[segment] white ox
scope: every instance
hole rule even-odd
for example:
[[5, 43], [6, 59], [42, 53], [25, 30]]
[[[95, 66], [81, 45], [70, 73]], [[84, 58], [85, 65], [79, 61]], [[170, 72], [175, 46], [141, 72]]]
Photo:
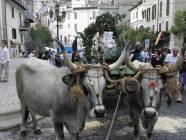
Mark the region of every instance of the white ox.
[[[79, 70], [77, 65], [71, 62], [67, 56], [66, 50], [63, 52], [64, 60], [67, 66], [65, 67], [58, 68], [47, 63], [46, 61], [33, 58], [30, 59], [19, 67], [16, 72], [16, 80], [17, 92], [20, 100], [22, 115], [21, 136], [25, 136], [27, 134], [26, 127], [26, 123], [29, 111], [32, 117], [34, 133], [41, 133], [36, 121], [35, 115], [37, 114], [43, 116], [50, 116], [53, 121], [56, 135], [59, 140], [64, 140], [63, 124], [64, 124], [71, 135], [71, 140], [77, 140], [79, 131], [80, 131], [84, 128], [86, 117], [90, 111], [91, 116], [96, 117], [104, 117], [106, 112], [103, 104], [102, 97], [102, 92], [106, 85], [106, 81], [103, 74], [106, 67], [99, 65], [88, 65], [81, 67]], [[80, 77], [79, 85], [80, 84], [86, 96], [81, 96], [78, 102], [72, 99], [72, 97], [68, 89], [73, 86], [76, 81], [77, 73]], [[111, 69], [113, 69], [120, 65], [122, 61], [125, 57], [125, 51], [123, 51], [119, 59], [113, 64], [108, 66]], [[65, 50], [63, 45], [58, 42], [62, 49]], [[92, 109], [88, 110], [91, 105]], [[71, 72], [76, 70], [76, 73]]]
[[[180, 54], [175, 64], [168, 65], [168, 67], [157, 68], [153, 68], [151, 64], [149, 63], [142, 63], [138, 61], [131, 62], [129, 55], [129, 53], [125, 55], [125, 64], [131, 69], [135, 72], [138, 73], [132, 78], [125, 79], [127, 78], [116, 80], [111, 80], [108, 76], [108, 74], [106, 74], [107, 79], [111, 82], [117, 83], [118, 82], [122, 83], [122, 90], [127, 94], [127, 98], [129, 110], [129, 114], [133, 124], [135, 140], [139, 140], [140, 128], [140, 127], [139, 123], [141, 118], [141, 120], [143, 128], [146, 129], [146, 134], [148, 139], [152, 139], [152, 132], [158, 118], [159, 114], [159, 110], [161, 106], [161, 97], [164, 92], [164, 85], [162, 80], [162, 76], [173, 74], [178, 71], [181, 67], [183, 63], [186, 46], [183, 46], [183, 47], [180, 52]], [[170, 95], [166, 93], [166, 97]]]

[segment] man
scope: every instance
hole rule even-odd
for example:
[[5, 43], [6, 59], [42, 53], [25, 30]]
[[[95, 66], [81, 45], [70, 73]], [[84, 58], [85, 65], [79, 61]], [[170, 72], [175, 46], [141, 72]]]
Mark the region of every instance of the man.
[[15, 50], [16, 47], [12, 40], [10, 42], [10, 54], [11, 58], [15, 58], [16, 55]]
[[8, 82], [9, 72], [9, 68], [10, 56], [9, 51], [7, 47], [7, 42], [6, 40], [2, 40], [1, 42], [0, 53], [0, 82]]
[[173, 48], [172, 51], [172, 53], [168, 54], [167, 55], [164, 61], [165, 65], [170, 64], [174, 64], [176, 62], [178, 55], [179, 49], [177, 48]]
[[145, 62], [145, 54], [143, 50], [141, 45], [139, 44], [138, 43], [135, 47], [135, 52], [134, 50], [133, 55], [131, 59], [132, 63], [134, 60], [137, 60], [141, 62]]
[[[172, 51], [172, 53], [166, 55], [168, 56], [165, 57], [164, 64], [164, 65], [173, 64], [175, 64], [178, 57], [179, 49], [177, 48], [173, 48]], [[181, 93], [181, 91], [178, 92], [180, 93], [175, 94], [175, 96], [176, 102], [181, 103], [183, 103]], [[180, 87], [179, 76], [179, 71], [176, 76], [175, 77], [175, 78], [177, 82], [178, 87]]]

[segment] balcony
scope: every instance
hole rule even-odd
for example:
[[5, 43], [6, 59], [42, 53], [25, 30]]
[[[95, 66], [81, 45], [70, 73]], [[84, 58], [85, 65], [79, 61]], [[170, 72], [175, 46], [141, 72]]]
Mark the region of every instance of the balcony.
[[11, 0], [23, 9], [26, 10], [27, 10], [27, 4], [25, 0]]
[[27, 21], [31, 23], [35, 22], [34, 21], [34, 15], [30, 12], [26, 11], [24, 12], [25, 22]]
[[23, 32], [26, 31], [30, 30], [26, 27], [27, 26], [20, 25], [19, 30]]

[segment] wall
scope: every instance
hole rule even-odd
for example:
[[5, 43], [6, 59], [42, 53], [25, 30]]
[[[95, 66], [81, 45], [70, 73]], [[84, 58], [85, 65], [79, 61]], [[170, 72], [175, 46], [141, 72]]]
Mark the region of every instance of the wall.
[[[153, 26], [154, 28], [154, 33], [157, 32], [163, 31], [167, 31], [166, 28], [166, 24], [168, 21], [168, 31], [170, 31], [172, 25], [174, 25], [174, 19], [176, 11], [186, 9], [186, 1], [184, 0], [169, 0], [169, 15], [166, 15], [166, 12], [167, 0], [147, 0], [149, 1], [145, 1], [142, 5], [142, 9], [145, 10], [149, 8], [151, 9], [150, 12], [150, 21], [147, 21], [146, 18], [144, 18], [141, 20], [135, 21], [137, 20], [132, 18], [134, 13], [138, 10], [137, 9], [141, 7], [141, 5], [135, 8], [131, 11], [131, 27], [135, 28], [136, 27], [140, 24], [144, 26], [145, 27], [150, 27], [153, 32]], [[172, 33], [170, 36], [170, 42], [169, 47], [171, 48], [176, 47], [181, 45], [182, 41], [182, 40], [176, 38]], [[152, 19], [152, 7], [155, 3], [156, 5], [156, 18], [154, 19]], [[162, 1], [162, 17], [160, 17], [160, 1]], [[159, 10], [158, 7], [158, 1], [159, 3]], [[161, 25], [161, 31], [160, 28], [160, 23]], [[142, 13], [137, 13], [140, 14]]]
[[3, 37], [2, 30], [2, 5], [1, 1], [3, 0], [0, 0], [0, 40], [2, 40], [2, 35]]
[[[77, 32], [83, 32], [86, 27], [88, 27], [89, 24], [93, 22], [95, 22], [95, 18], [98, 14], [98, 9], [94, 9], [95, 8], [91, 9], [82, 9], [74, 10], [70, 12], [68, 12], [66, 16], [65, 21], [64, 23], [59, 23], [62, 24], [62, 28], [60, 28], [60, 35], [62, 35], [63, 41], [64, 44], [64, 37], [66, 36], [69, 41], [68, 42], [68, 43], [72, 43], [74, 39], [74, 38], [77, 34], [75, 28], [75, 23], [77, 26]], [[77, 13], [77, 19], [74, 19], [74, 14]], [[95, 17], [93, 17], [93, 12], [95, 12]], [[70, 19], [69, 17], [70, 14]], [[55, 31], [55, 26], [54, 29]]]

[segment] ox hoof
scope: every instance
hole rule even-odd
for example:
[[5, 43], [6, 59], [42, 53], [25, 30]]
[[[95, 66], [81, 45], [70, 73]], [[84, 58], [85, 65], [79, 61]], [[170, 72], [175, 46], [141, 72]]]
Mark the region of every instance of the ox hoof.
[[21, 138], [22, 137], [26, 137], [28, 135], [28, 131], [26, 130], [21, 130], [20, 133]]
[[135, 137], [134, 136], [134, 140], [139, 140], [139, 136]]
[[151, 140], [152, 136], [152, 132], [149, 132], [145, 135], [147, 135], [147, 139], [150, 140]]
[[34, 130], [34, 134], [37, 135], [41, 135], [42, 133], [43, 132], [39, 129], [35, 129], [37, 130]]

